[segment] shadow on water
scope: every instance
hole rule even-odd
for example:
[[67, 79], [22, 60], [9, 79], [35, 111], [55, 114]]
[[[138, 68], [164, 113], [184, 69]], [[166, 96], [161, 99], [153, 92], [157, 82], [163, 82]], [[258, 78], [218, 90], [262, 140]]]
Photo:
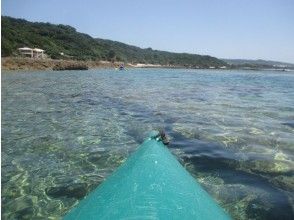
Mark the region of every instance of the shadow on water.
[[[267, 194], [261, 196], [265, 198], [257, 197], [256, 199], [249, 201], [246, 207], [246, 214], [248, 218], [259, 219], [293, 219], [294, 214], [292, 208], [284, 191], [271, 184], [270, 179], [254, 173], [246, 172], [240, 169], [242, 160], [233, 154], [235, 153], [226, 149], [225, 149], [220, 145], [216, 143], [207, 142], [196, 139], [188, 139], [176, 132], [172, 131], [170, 134], [175, 141], [170, 146], [170, 148], [180, 148], [186, 153], [182, 157], [183, 163], [193, 164], [195, 175], [198, 177], [197, 172], [204, 173], [207, 175], [217, 176], [223, 180], [224, 184], [233, 185], [239, 184], [250, 188], [259, 189]], [[290, 171], [289, 173], [285, 173], [285, 175], [294, 175]], [[269, 208], [267, 203], [271, 203]], [[210, 190], [204, 186], [208, 191]], [[253, 193], [252, 191], [247, 193]], [[266, 197], [267, 201], [265, 201]]]

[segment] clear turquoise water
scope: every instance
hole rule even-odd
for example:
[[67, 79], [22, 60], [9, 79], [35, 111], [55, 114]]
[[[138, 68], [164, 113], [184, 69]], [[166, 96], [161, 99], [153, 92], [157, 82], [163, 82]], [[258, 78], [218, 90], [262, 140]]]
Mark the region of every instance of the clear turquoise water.
[[293, 219], [294, 187], [294, 72], [254, 71], [185, 70], [153, 69], [132, 69], [125, 71], [101, 70], [57, 72], [2, 72], [2, 219], [58, 219], [116, 169], [136, 148], [150, 130], [163, 127], [171, 138], [170, 149], [190, 172], [221, 205], [236, 219]]

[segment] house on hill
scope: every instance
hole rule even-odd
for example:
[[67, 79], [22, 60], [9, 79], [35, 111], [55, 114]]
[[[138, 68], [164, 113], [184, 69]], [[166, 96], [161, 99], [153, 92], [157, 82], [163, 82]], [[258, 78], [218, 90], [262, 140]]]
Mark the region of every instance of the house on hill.
[[41, 58], [41, 59], [45, 58], [44, 50], [43, 49], [35, 48], [24, 47], [22, 48], [18, 48], [18, 50], [22, 56], [32, 58]]

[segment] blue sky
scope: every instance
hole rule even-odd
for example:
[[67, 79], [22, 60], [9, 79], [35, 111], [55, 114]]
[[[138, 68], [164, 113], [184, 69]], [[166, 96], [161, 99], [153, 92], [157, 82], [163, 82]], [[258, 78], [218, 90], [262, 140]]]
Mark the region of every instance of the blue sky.
[[157, 49], [178, 52], [183, 52], [212, 55], [221, 58], [238, 58], [274, 60], [294, 63], [294, 0], [191, 0], [116, 0], [47, 0], [2, 0], [2, 15], [24, 18], [30, 21], [41, 21], [59, 24], [67, 24], [76, 28], [79, 32], [83, 32], [95, 37], [115, 40], [145, 48], [150, 47]]

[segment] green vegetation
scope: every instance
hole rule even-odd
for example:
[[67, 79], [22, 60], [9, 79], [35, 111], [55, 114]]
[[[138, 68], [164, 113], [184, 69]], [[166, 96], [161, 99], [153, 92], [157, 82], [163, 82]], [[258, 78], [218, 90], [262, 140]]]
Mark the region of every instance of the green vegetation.
[[30, 22], [25, 20], [2, 16], [2, 53], [2, 57], [9, 56], [17, 56], [17, 48], [26, 46], [29, 47], [35, 47], [44, 49], [49, 56], [53, 59], [66, 59], [89, 60], [97, 60], [120, 61], [132, 63], [143, 63], [167, 65], [187, 67], [192, 67], [207, 68], [211, 66], [218, 67], [227, 65], [225, 62], [214, 57], [183, 53], [176, 53], [154, 50], [150, 48], [144, 49], [137, 47], [114, 41], [101, 39], [96, 39], [86, 34], [77, 32], [73, 27], [66, 25], [55, 25], [48, 23]]
[[294, 64], [282, 62], [265, 60], [258, 59], [258, 60], [239, 59], [221, 59], [224, 61], [229, 64], [232, 68], [242, 68], [261, 69], [267, 69], [265, 68], [273, 69], [271, 68], [279, 69], [283, 68], [294, 69]]

